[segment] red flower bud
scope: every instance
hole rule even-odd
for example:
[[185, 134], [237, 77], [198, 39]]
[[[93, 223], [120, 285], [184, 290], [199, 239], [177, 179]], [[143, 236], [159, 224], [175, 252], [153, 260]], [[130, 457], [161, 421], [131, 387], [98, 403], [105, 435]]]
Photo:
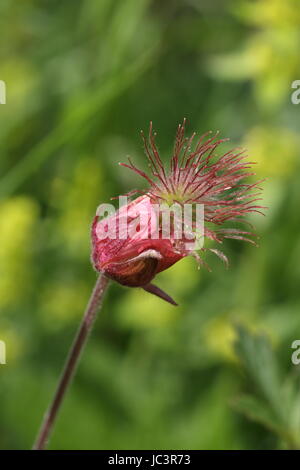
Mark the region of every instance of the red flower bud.
[[103, 273], [121, 284], [131, 287], [144, 287], [154, 278], [157, 273], [166, 269], [185, 256], [174, 248], [174, 244], [171, 239], [151, 238], [156, 235], [158, 224], [157, 215], [154, 210], [150, 197], [146, 195], [138, 198], [119, 210], [113, 215], [103, 220], [99, 220], [98, 214], [94, 219], [92, 227], [92, 243], [93, 247], [92, 258], [95, 269]]
[[[228, 221], [243, 222], [243, 217], [250, 212], [259, 212], [262, 207], [256, 204], [260, 190], [257, 183], [248, 184], [241, 181], [255, 173], [244, 171], [251, 167], [251, 162], [245, 162], [244, 152], [230, 151], [220, 157], [215, 157], [214, 151], [224, 140], [216, 140], [216, 135], [205, 140], [206, 135], [201, 137], [193, 150], [191, 148], [195, 133], [189, 139], [184, 137], [185, 121], [178, 129], [169, 169], [165, 168], [159, 155], [150, 123], [149, 141], [142, 132], [146, 154], [153, 177], [152, 180], [147, 174], [140, 170], [129, 160], [129, 164], [123, 164], [148, 181], [149, 187], [143, 195], [122, 207], [115, 213], [101, 220], [98, 210], [92, 226], [92, 261], [96, 270], [123, 285], [131, 287], [140, 287], [170, 302], [176, 304], [169, 296], [150, 283], [156, 274], [168, 268], [187, 255], [193, 255], [200, 264], [206, 265], [197, 251], [203, 252], [208, 250], [202, 245], [194, 249], [187, 242], [197, 234], [198, 227], [195, 206], [204, 207], [204, 224], [202, 239], [206, 237], [218, 243], [227, 238], [243, 240], [256, 244], [250, 237], [253, 233], [235, 228], [225, 227]], [[174, 213], [170, 219], [173, 225], [166, 231], [161, 225], [164, 210], [162, 204], [169, 209], [175, 205], [185, 210], [186, 205], [193, 205], [192, 217], [188, 222], [179, 220]], [[207, 249], [215, 254], [228, 264], [227, 256], [217, 249]], [[184, 229], [178, 236], [177, 228]]]

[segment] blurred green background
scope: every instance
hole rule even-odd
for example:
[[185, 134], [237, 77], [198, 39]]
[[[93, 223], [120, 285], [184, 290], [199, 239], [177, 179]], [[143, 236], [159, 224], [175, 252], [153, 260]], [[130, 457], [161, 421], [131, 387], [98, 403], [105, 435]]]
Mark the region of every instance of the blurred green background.
[[99, 203], [143, 185], [129, 170], [117, 166], [129, 153], [141, 168], [145, 163], [139, 132], [153, 120], [163, 158], [169, 157], [177, 124], [187, 117], [187, 133], [221, 130], [221, 137], [231, 137], [231, 145], [246, 145], [259, 178], [268, 177], [264, 185], [264, 204], [269, 206], [267, 217], [249, 216], [261, 238], [259, 249], [238, 241], [226, 241], [224, 251], [231, 260], [229, 271], [213, 255], [205, 257], [214, 272], [199, 271], [193, 259], [185, 259], [159, 276], [156, 282], [181, 304], [177, 309], [138, 289], [128, 289], [112, 284], [53, 433], [50, 449], [271, 449], [300, 447], [300, 403], [299, 368], [291, 363], [291, 341], [300, 339], [299, 136], [300, 107], [291, 103], [291, 83], [300, 77], [300, 13], [298, 0], [223, 1], [219, 0], [78, 0], [74, 1], [44, 0], [0, 0], [0, 78], [7, 84], [7, 104], [0, 106], [0, 337], [7, 345], [7, 365], [0, 365], [0, 449], [30, 449], [45, 409], [53, 393], [63, 363], [96, 277], [90, 265], [90, 224]]

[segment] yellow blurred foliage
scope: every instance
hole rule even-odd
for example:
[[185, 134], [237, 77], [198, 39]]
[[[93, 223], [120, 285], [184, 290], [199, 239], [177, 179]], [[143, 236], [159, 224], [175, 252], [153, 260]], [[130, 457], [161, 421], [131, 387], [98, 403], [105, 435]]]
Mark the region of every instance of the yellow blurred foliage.
[[25, 345], [23, 339], [17, 332], [15, 328], [11, 328], [7, 327], [3, 328], [2, 326], [0, 333], [0, 340], [5, 342], [5, 346], [6, 358], [6, 362], [5, 366], [10, 366], [20, 358], [24, 352]]
[[237, 334], [236, 325], [242, 325], [248, 329], [253, 334], [262, 335], [260, 334], [266, 335], [272, 344], [276, 345], [276, 336], [275, 331], [264, 324], [264, 319], [258, 317], [251, 311], [243, 310], [245, 311], [232, 311], [219, 315], [208, 322], [205, 326], [203, 334], [204, 341], [211, 353], [219, 359], [236, 363], [240, 362], [235, 350], [235, 343], [237, 339]]
[[89, 255], [90, 243], [89, 238], [90, 236], [88, 228], [91, 224], [96, 211], [97, 206], [102, 202], [104, 190], [103, 178], [99, 166], [93, 158], [85, 158], [79, 160], [75, 166], [71, 181], [67, 181], [60, 179], [54, 180], [52, 190], [55, 199], [54, 203], [58, 208], [60, 212], [58, 223], [58, 234], [64, 242], [66, 250], [79, 257], [83, 257], [87, 258]]
[[32, 91], [36, 85], [36, 77], [35, 72], [28, 61], [24, 61], [19, 58], [11, 58], [8, 60], [1, 62], [1, 79], [5, 81], [7, 85], [7, 101], [10, 105], [2, 108], [2, 112], [10, 114], [16, 112], [16, 109], [24, 109], [25, 103], [29, 101]]
[[231, 316], [226, 314], [227, 315], [220, 315], [216, 318], [209, 321], [205, 327], [205, 331], [203, 336], [206, 344], [210, 351], [221, 359], [232, 362], [236, 362], [237, 358], [234, 349], [234, 343], [236, 339], [236, 333], [233, 325]]
[[296, 168], [298, 164], [298, 160], [300, 140], [299, 136], [291, 130], [283, 128], [267, 127], [255, 127], [250, 130], [246, 136], [244, 143], [245, 147], [251, 151], [250, 158], [257, 162], [255, 170], [260, 176], [277, 177], [282, 178], [291, 174]]
[[0, 203], [0, 307], [3, 308], [21, 301], [24, 294], [30, 286], [31, 272], [31, 264], [32, 252], [35, 242], [35, 225], [37, 221], [38, 213], [38, 207], [35, 201], [27, 197], [15, 197]]
[[117, 312], [119, 323], [131, 328], [142, 328], [165, 327], [173, 323], [177, 319], [181, 309], [172, 305], [148, 293], [141, 289], [135, 289], [130, 289], [125, 297], [122, 297], [122, 302], [117, 307]]
[[167, 270], [158, 275], [158, 281], [160, 285], [170, 289], [170, 285], [173, 291], [179, 296], [186, 295], [192, 290], [199, 284], [200, 284], [201, 274], [196, 261], [192, 256], [188, 256], [177, 263]]
[[281, 28], [286, 28], [290, 29], [295, 26], [298, 26], [300, 22], [299, 0], [257, 0], [255, 1], [246, 1], [240, 2], [235, 6], [234, 10], [240, 18], [253, 25]]
[[179, 303], [179, 306], [175, 307], [153, 295], [146, 293], [141, 289], [128, 289], [125, 298], [122, 298], [122, 304], [118, 308], [118, 314], [120, 322], [130, 327], [137, 328], [165, 327], [172, 323], [181, 316], [182, 312], [180, 305], [185, 297], [191, 292], [200, 281], [200, 273], [197, 268], [197, 264], [192, 257], [186, 257], [167, 270], [158, 275], [157, 279], [155, 279], [155, 283], [167, 292], [175, 301]]
[[48, 328], [54, 331], [72, 322], [83, 314], [89, 295], [89, 287], [82, 281], [75, 281], [71, 282], [66, 281], [58, 282], [47, 283], [41, 294], [40, 300], [42, 319]]
[[298, 51], [298, 46], [300, 39], [300, 21], [299, 2], [295, 0], [287, 0], [283, 2], [279, 0], [260, 0], [255, 2], [239, 2], [234, 9], [237, 16], [259, 29], [247, 37], [238, 50], [210, 57], [207, 64], [209, 73], [214, 77], [227, 80], [253, 80], [253, 89], [257, 102], [262, 107], [271, 109], [282, 104], [284, 100], [288, 100], [292, 83], [298, 76], [300, 65], [300, 57]]

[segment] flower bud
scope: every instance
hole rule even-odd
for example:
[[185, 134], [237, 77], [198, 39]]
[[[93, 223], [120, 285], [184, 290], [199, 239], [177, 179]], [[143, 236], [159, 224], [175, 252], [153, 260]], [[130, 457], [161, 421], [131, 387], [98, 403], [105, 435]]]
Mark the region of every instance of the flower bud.
[[143, 287], [149, 284], [156, 274], [166, 269], [185, 256], [174, 248], [174, 242], [170, 239], [159, 238], [160, 234], [158, 215], [149, 196], [144, 195], [131, 202], [106, 219], [100, 220], [97, 214], [92, 224], [92, 260], [95, 269], [123, 285], [130, 287]]

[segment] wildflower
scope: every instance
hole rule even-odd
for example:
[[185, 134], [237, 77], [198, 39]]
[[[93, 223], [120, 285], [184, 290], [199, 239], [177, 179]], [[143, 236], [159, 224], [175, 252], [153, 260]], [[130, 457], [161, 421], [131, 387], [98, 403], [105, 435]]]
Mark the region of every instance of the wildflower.
[[[197, 236], [196, 205], [204, 207], [204, 226], [202, 236], [220, 244], [227, 238], [242, 240], [255, 244], [252, 238], [255, 234], [241, 229], [224, 227], [228, 221], [242, 222], [245, 215], [250, 212], [260, 212], [261, 207], [257, 203], [260, 192], [259, 183], [244, 183], [245, 178], [252, 176], [253, 172], [248, 171], [253, 162], [246, 162], [244, 151], [231, 150], [219, 157], [215, 156], [215, 150], [225, 139], [217, 139], [217, 134], [213, 136], [206, 134], [201, 137], [192, 150], [195, 133], [189, 138], [185, 137], [185, 121], [178, 128], [173, 152], [168, 170], [163, 164], [156, 145], [151, 122], [148, 139], [142, 134], [145, 150], [152, 176], [137, 168], [129, 158], [129, 164], [121, 163], [121, 165], [130, 169], [147, 181], [149, 186], [141, 195], [123, 207], [116, 213], [102, 220], [96, 214], [92, 227], [92, 259], [95, 269], [110, 278], [128, 287], [140, 287], [175, 304], [169, 296], [151, 283], [156, 274], [168, 268], [184, 257], [190, 255], [194, 256], [198, 263], [209, 268], [199, 254], [208, 250], [203, 246], [198, 250], [191, 248], [188, 240]], [[165, 208], [183, 208], [191, 204], [193, 208], [189, 223], [179, 220], [174, 212], [171, 218], [172, 225], [167, 237], [161, 225]], [[207, 249], [217, 255], [228, 265], [228, 259], [223, 252], [215, 248]], [[180, 238], [176, 231], [178, 220], [183, 225]], [[112, 228], [116, 229], [114, 236], [110, 236]], [[134, 190], [130, 195], [139, 192]]]

